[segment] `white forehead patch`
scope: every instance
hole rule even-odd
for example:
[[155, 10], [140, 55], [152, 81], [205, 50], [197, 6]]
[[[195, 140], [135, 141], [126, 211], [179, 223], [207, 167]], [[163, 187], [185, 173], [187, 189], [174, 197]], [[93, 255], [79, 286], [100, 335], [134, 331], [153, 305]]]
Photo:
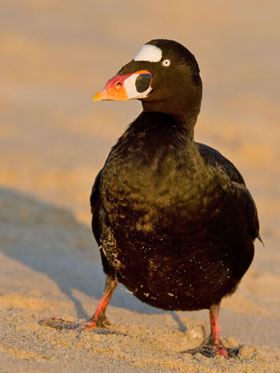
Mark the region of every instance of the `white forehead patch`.
[[161, 60], [162, 56], [162, 50], [159, 48], [155, 46], [150, 44], [147, 44], [142, 47], [134, 58], [134, 61], [141, 61], [158, 62]]

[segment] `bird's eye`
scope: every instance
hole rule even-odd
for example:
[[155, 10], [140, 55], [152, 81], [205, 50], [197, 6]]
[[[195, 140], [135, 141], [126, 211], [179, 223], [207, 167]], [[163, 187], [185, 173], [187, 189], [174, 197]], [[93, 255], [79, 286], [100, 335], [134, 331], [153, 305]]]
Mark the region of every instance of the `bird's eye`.
[[170, 66], [171, 62], [169, 59], [165, 59], [164, 61], [163, 59], [162, 65], [166, 67]]

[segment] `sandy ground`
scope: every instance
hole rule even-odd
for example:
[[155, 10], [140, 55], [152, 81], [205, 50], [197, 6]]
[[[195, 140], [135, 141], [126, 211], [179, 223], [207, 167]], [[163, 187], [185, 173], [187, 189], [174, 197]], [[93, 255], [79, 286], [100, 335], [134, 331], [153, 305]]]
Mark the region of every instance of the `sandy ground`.
[[[202, 0], [194, 2], [179, 0], [172, 3], [152, 0], [148, 3], [135, 3], [127, 0], [100, 2], [89, 0], [76, 1], [40, 0], [1, 1], [0, 24], [0, 120], [0, 372], [177, 372], [280, 372], [280, 337], [279, 333], [280, 307], [280, 253], [278, 247], [280, 236], [280, 194], [279, 65], [280, 49], [279, 2], [253, 0], [229, 2], [215, 0], [206, 3]], [[259, 211], [264, 248], [257, 242], [255, 260], [235, 294], [223, 300], [220, 320], [223, 339], [226, 345], [241, 348], [238, 358], [227, 360], [221, 357], [208, 359], [200, 355], [190, 356], [180, 351], [197, 346], [209, 331], [207, 311], [176, 313], [164, 312], [141, 303], [120, 286], [115, 293], [108, 309], [112, 327], [91, 332], [59, 331], [39, 325], [39, 321], [49, 316], [59, 316], [71, 321], [83, 320], [91, 316], [102, 293], [105, 277], [102, 271], [98, 250], [91, 234], [88, 199], [93, 180], [115, 140], [140, 111], [139, 102], [117, 103], [90, 103], [90, 96], [104, 86], [107, 80], [135, 55], [140, 46], [151, 39], [160, 37], [177, 40], [189, 47], [199, 60], [204, 86], [203, 103], [195, 138], [218, 149], [238, 166], [255, 198]]]

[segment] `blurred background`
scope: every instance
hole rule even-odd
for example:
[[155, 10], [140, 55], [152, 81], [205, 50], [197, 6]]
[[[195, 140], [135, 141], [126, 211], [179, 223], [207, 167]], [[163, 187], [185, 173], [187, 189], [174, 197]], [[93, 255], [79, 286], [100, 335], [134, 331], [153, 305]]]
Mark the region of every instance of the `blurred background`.
[[[92, 296], [97, 300], [102, 291], [104, 279], [89, 227], [90, 223], [89, 195], [95, 177], [117, 139], [141, 111], [141, 103], [137, 101], [92, 103], [91, 99], [122, 66], [132, 59], [143, 44], [154, 38], [174, 39], [187, 47], [196, 57], [200, 67], [204, 90], [201, 112], [196, 128], [195, 139], [217, 149], [234, 163], [241, 172], [257, 204], [265, 248], [258, 242], [254, 263], [234, 296], [223, 301], [223, 321], [228, 335], [234, 335], [244, 342], [280, 346], [280, 340], [275, 331], [279, 316], [280, 253], [279, 249], [280, 231], [280, 122], [279, 118], [280, 90], [280, 0], [191, 1], [177, 0], [172, 2], [153, 0], [148, 2], [80, 0], [1, 0], [0, 5], [0, 244], [3, 255], [0, 280], [2, 292], [25, 294], [29, 291], [40, 300], [53, 296], [68, 303], [55, 308], [60, 316], [68, 309], [75, 318], [87, 317], [93, 311]], [[122, 300], [116, 296], [111, 305], [147, 312], [159, 312], [132, 302], [126, 293]], [[14, 324], [14, 339], [18, 339], [18, 328]], [[38, 310], [33, 325], [42, 317]], [[255, 332], [247, 333], [247, 325]], [[47, 308], [45, 317], [52, 316]]]

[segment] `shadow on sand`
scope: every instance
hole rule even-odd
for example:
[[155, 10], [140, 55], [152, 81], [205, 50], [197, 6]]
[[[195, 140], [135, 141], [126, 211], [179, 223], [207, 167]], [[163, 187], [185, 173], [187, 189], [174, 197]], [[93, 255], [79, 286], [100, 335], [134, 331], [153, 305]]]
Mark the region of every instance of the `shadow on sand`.
[[[43, 202], [31, 196], [15, 190], [0, 187], [0, 250], [6, 255], [23, 264], [31, 269], [48, 276], [74, 304], [78, 318], [87, 319], [89, 316], [82, 304], [75, 295], [76, 290], [99, 300], [103, 291], [105, 281], [98, 249], [89, 227], [77, 221], [71, 211], [63, 208], [59, 208], [49, 203]], [[117, 289], [110, 303], [115, 306], [138, 312], [152, 314], [166, 312], [147, 305], [139, 301], [125, 290], [121, 284]], [[171, 313], [180, 330], [186, 329], [177, 314]]]

